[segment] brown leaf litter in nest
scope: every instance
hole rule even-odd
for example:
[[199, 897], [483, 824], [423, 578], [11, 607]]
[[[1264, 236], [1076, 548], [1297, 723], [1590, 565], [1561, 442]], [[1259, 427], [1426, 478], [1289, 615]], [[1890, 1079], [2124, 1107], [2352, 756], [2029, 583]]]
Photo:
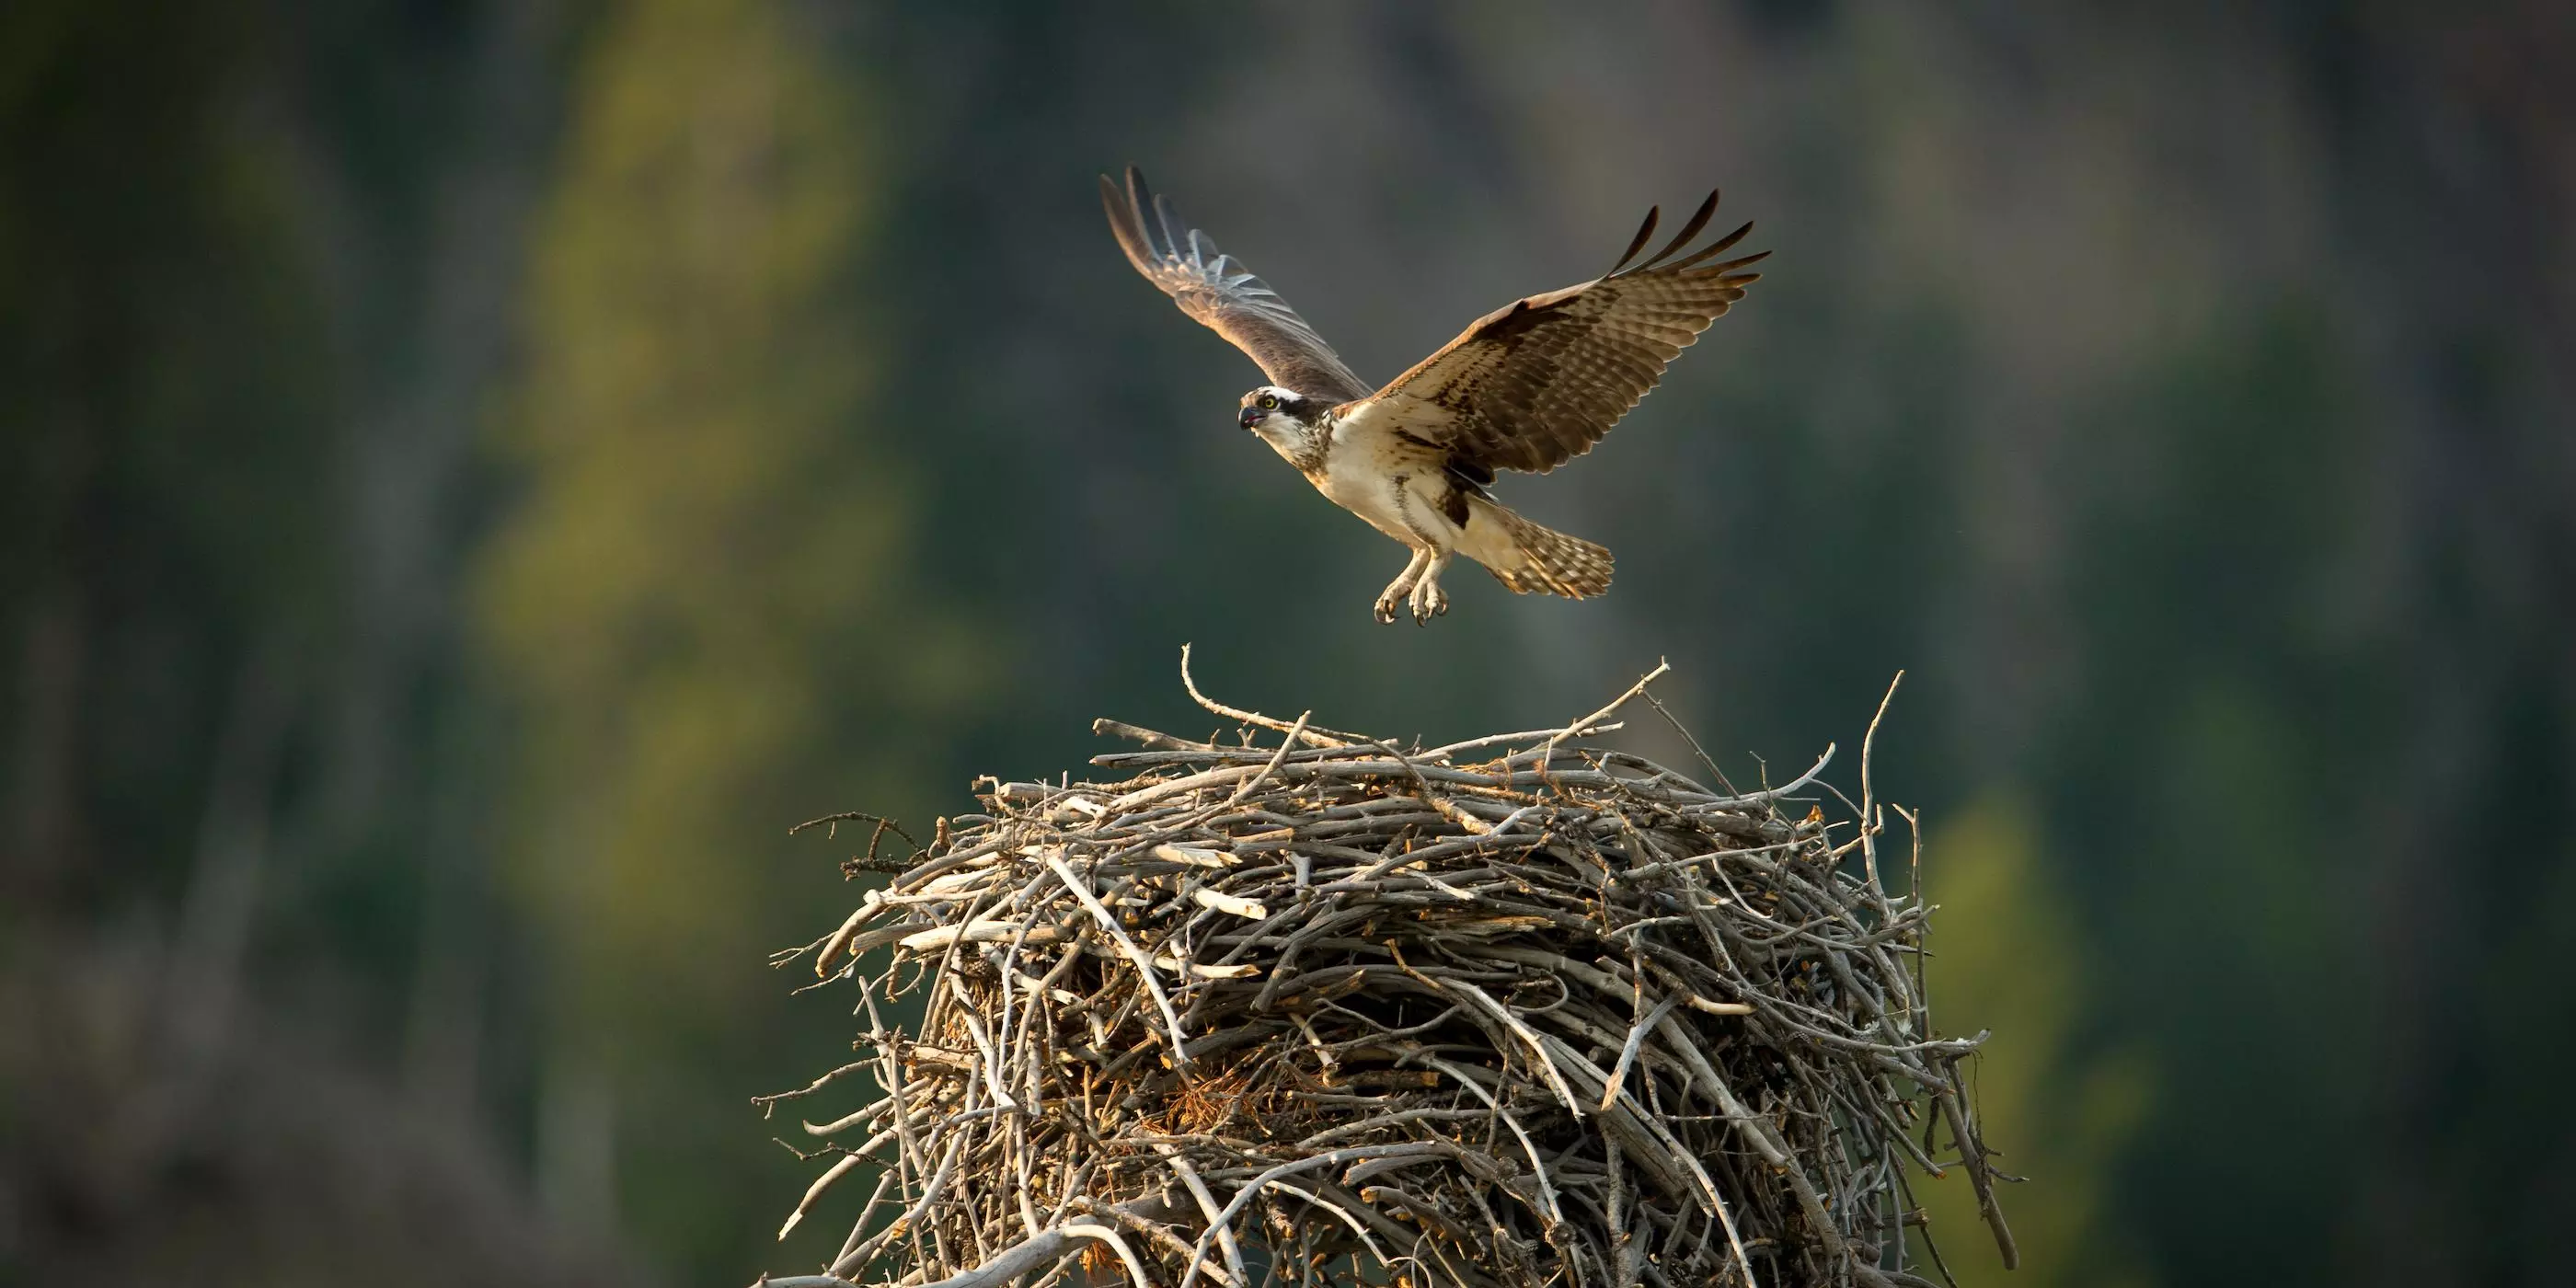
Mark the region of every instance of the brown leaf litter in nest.
[[[2008, 1264], [2014, 1256], [1959, 1065], [1985, 1037], [1937, 1037], [1923, 990], [1920, 854], [1902, 862], [1905, 894], [1887, 892], [1865, 738], [1858, 805], [1819, 781], [1832, 749], [1795, 782], [1750, 793], [1710, 787], [1630, 753], [1583, 744], [1648, 687], [1662, 666], [1606, 708], [1568, 726], [1411, 749], [1215, 704], [1188, 680], [1207, 709], [1280, 740], [1218, 746], [1102, 720], [1094, 729], [1145, 744], [1093, 762], [1132, 775], [1109, 783], [994, 783], [908, 860], [880, 856], [891, 824], [879, 824], [852, 870], [892, 873], [834, 933], [779, 960], [814, 954], [818, 976], [859, 985], [863, 1058], [763, 1105], [871, 1074], [878, 1096], [837, 1121], [805, 1125], [831, 1159], [786, 1226], [849, 1175], [875, 1172], [874, 1191], [826, 1271], [769, 1284], [992, 1288], [1018, 1280], [1183, 1288], [1391, 1281], [1417, 1288], [1676, 1288], [1742, 1284], [1925, 1285], [1913, 1257], [1932, 1248], [1906, 1174], [1964, 1172]], [[886, 1021], [898, 1001], [922, 1007], [908, 1031]], [[1841, 802], [1851, 817], [1830, 823], [1808, 793]]]

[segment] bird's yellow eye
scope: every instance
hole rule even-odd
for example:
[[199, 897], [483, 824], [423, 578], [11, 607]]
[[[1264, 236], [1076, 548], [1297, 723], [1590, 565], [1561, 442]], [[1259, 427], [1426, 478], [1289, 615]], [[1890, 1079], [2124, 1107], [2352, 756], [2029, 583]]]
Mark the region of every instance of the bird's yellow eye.
[[1278, 407], [1279, 401], [1277, 397], [1273, 395], [1264, 394], [1257, 400], [1257, 406], [1265, 410], [1270, 410]]

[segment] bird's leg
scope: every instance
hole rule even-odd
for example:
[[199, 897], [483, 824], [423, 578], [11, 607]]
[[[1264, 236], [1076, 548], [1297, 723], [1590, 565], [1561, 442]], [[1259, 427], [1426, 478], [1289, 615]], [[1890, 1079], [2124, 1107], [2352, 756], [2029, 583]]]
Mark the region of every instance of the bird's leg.
[[1382, 624], [1392, 624], [1396, 619], [1398, 608], [1413, 591], [1425, 568], [1431, 561], [1431, 552], [1426, 549], [1416, 549], [1410, 561], [1396, 579], [1388, 585], [1374, 605], [1375, 618]]
[[1448, 551], [1436, 550], [1428, 553], [1427, 562], [1410, 590], [1410, 606], [1412, 614], [1418, 625], [1426, 625], [1432, 616], [1445, 614], [1448, 610], [1448, 600], [1437, 581], [1452, 557]]

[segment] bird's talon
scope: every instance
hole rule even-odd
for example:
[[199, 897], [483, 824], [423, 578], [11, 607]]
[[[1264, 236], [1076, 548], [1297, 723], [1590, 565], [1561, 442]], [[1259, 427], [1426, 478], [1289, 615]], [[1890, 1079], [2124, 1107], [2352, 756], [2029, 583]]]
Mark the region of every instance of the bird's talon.
[[1413, 589], [1409, 597], [1409, 605], [1417, 624], [1427, 625], [1432, 617], [1446, 614], [1448, 607], [1447, 597], [1432, 577], [1426, 576]]
[[1727, 310], [1761, 274], [1737, 271], [1768, 257], [1768, 250], [1698, 267], [1750, 234], [1752, 223], [1701, 244], [1720, 197], [1713, 190], [1672, 242], [1638, 262], [1660, 215], [1650, 209], [1626, 255], [1605, 276], [1492, 314], [1395, 382], [1371, 394], [1297, 314], [1196, 229], [1181, 223], [1130, 166], [1123, 191], [1107, 174], [1099, 178], [1106, 213], [1130, 263], [1193, 318], [1216, 329], [1275, 379], [1294, 379], [1302, 390], [1264, 384], [1242, 396], [1236, 421], [1310, 476], [1324, 495], [1411, 551], [1410, 563], [1373, 606], [1382, 625], [1408, 609], [1420, 624], [1449, 611], [1445, 596], [1429, 585], [1460, 555], [1484, 564], [1516, 594], [1542, 591], [1578, 600], [1602, 593], [1610, 584], [1612, 560], [1607, 549], [1531, 523], [1497, 504], [1482, 486], [1501, 468], [1544, 473], [1589, 448], [1656, 386], [1677, 349]]

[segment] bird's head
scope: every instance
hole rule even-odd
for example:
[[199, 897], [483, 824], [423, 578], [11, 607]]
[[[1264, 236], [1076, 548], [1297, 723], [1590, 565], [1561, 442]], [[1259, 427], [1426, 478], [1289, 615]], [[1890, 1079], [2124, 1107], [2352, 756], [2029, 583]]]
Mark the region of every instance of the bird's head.
[[1241, 400], [1239, 418], [1241, 427], [1259, 435], [1285, 454], [1309, 441], [1330, 406], [1325, 400], [1305, 397], [1287, 389], [1275, 386], [1263, 386], [1247, 392]]

